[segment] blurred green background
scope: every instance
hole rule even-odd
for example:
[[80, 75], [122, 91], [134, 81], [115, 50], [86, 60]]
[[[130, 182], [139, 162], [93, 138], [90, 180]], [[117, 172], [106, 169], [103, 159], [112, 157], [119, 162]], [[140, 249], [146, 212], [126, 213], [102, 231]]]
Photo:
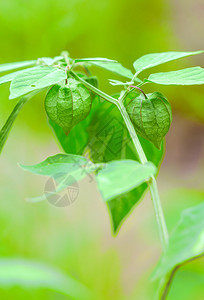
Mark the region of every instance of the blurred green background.
[[[42, 94], [30, 101], [22, 110], [14, 126], [1, 156], [0, 195], [0, 237], [1, 241], [0, 256], [32, 259], [57, 268], [66, 274], [71, 275], [89, 287], [96, 295], [96, 299], [137, 299], [144, 300], [153, 299], [155, 288], [149, 277], [161, 252], [152, 204], [148, 194], [124, 223], [117, 237], [112, 236], [108, 212], [97, 190], [94, 182], [90, 183], [86, 180], [80, 183], [80, 192], [77, 201], [72, 206], [61, 209], [52, 206], [48, 203], [30, 204], [24, 199], [42, 194], [45, 182], [42, 178], [26, 173], [20, 169], [16, 163], [33, 164], [59, 152], [52, 133], [48, 126], [43, 103], [44, 95]], [[202, 0], [154, 0], [106, 0], [102, 1], [84, 0], [28, 0], [9, 0], [0, 2], [0, 30], [1, 36], [0, 63], [34, 59], [39, 57], [59, 55], [62, 50], [69, 50], [71, 57], [106, 57], [118, 60], [125, 66], [132, 69], [132, 64], [137, 57], [151, 52], [200, 50], [203, 48], [204, 4]], [[172, 105], [174, 116], [173, 124], [167, 136], [167, 152], [158, 179], [158, 183], [169, 230], [175, 224], [182, 209], [204, 201], [203, 181], [204, 161], [204, 104], [204, 87], [195, 86], [189, 87], [165, 87], [149, 85], [144, 87], [147, 92], [157, 89], [165, 94]], [[204, 260], [201, 259], [179, 270], [167, 300], [201, 300], [204, 296]], [[48, 289], [24, 289], [17, 287], [8, 289], [0, 289], [0, 299], [68, 299]], [[203, 55], [188, 58], [154, 68], [152, 72], [173, 70], [196, 65], [204, 66]], [[15, 103], [8, 100], [9, 84], [0, 86], [0, 127], [4, 124]], [[110, 93], [117, 90], [108, 84], [107, 78], [117, 78], [102, 70], [97, 70], [100, 80], [100, 87]]]

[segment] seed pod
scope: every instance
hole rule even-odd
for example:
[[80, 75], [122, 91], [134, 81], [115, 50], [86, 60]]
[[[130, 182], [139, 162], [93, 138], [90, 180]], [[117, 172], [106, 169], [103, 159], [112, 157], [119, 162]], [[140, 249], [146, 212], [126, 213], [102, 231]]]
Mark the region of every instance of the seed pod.
[[127, 106], [127, 111], [134, 126], [137, 133], [144, 138], [150, 141], [160, 150], [161, 143], [164, 137], [167, 133], [170, 127], [172, 120], [172, 114], [171, 107], [168, 101], [165, 96], [158, 92], [153, 92], [155, 93], [147, 94], [147, 100], [141, 95], [130, 102]]
[[50, 120], [54, 121], [57, 124], [63, 129], [67, 135], [73, 127], [81, 121], [86, 118], [90, 111], [91, 107], [92, 100], [91, 99], [91, 95], [88, 89], [82, 84], [74, 79], [69, 78], [66, 84], [61, 85], [59, 84], [54, 85], [49, 91], [45, 99], [45, 109]]

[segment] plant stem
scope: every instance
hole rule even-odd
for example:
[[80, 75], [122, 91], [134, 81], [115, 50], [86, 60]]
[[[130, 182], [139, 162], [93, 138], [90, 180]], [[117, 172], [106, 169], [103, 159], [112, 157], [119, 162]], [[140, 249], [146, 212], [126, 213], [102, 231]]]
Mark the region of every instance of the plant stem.
[[134, 127], [130, 119], [125, 107], [123, 103], [117, 102], [116, 106], [117, 106], [123, 118], [125, 123], [128, 130], [133, 143], [136, 149], [138, 157], [141, 163], [143, 164], [147, 162], [147, 159], [143, 149], [141, 145], [137, 135], [135, 131]]
[[136, 86], [131, 85], [130, 87], [132, 87], [132, 88], [140, 90], [140, 92], [142, 92], [146, 100], [147, 98], [147, 97], [143, 90], [140, 88]]
[[[86, 87], [99, 96], [117, 106], [122, 116], [128, 130], [131, 138], [134, 145], [140, 162], [143, 164], [147, 162], [147, 159], [139, 140], [133, 125], [131, 121], [124, 105], [122, 102], [117, 100], [98, 89], [88, 83], [78, 76], [75, 72], [71, 71], [69, 73], [75, 78], [79, 81], [83, 83]], [[153, 175], [147, 183], [149, 187], [155, 211], [157, 223], [159, 228], [159, 233], [163, 249], [164, 250], [168, 244], [168, 233], [163, 212], [162, 207], [160, 201], [156, 180], [154, 176]]]
[[84, 80], [80, 77], [74, 72], [73, 71], [69, 71], [69, 74], [73, 76], [76, 79], [82, 83], [89, 89], [96, 94], [102, 98], [116, 105], [118, 101], [114, 98], [108, 95], [95, 87]]
[[[165, 249], [168, 243], [168, 233], [162, 208], [160, 201], [157, 185], [156, 180], [154, 176], [152, 176], [148, 183], [148, 185], [150, 189], [151, 196], [153, 203], [155, 211], [157, 221], [159, 230], [160, 238], [162, 243], [163, 249]], [[125, 122], [130, 135], [133, 142], [138, 155], [139, 161], [143, 164], [147, 162], [147, 159], [139, 140], [131, 121], [124, 105], [120, 102], [121, 103], [117, 103], [117, 106], [120, 111], [123, 118]]]

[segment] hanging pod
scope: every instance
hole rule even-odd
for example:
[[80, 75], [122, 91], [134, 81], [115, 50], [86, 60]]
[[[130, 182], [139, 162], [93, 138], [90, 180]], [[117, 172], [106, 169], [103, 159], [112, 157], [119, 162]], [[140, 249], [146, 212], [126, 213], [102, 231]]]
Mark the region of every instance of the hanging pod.
[[69, 78], [66, 84], [57, 84], [52, 87], [47, 94], [45, 100], [45, 109], [49, 119], [53, 121], [63, 129], [67, 135], [73, 127], [81, 121], [86, 118], [90, 111], [91, 107], [92, 100], [91, 98], [91, 94], [87, 88], [82, 84], [74, 79]]
[[160, 150], [162, 140], [167, 133], [170, 127], [172, 120], [172, 114], [171, 107], [166, 97], [159, 92], [155, 92], [153, 93], [147, 94], [147, 99], [145, 99], [143, 95], [141, 95], [131, 101], [127, 106], [127, 111], [134, 126], [136, 131], [139, 135], [153, 143]]

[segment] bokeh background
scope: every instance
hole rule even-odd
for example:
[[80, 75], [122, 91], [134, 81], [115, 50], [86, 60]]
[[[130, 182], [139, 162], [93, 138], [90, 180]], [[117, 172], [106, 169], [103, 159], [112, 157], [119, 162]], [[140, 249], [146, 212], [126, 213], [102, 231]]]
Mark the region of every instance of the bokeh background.
[[[61, 151], [58, 147], [51, 130], [48, 126], [43, 104], [44, 94], [30, 100], [22, 110], [16, 121], [0, 159], [1, 172], [0, 177], [0, 256], [31, 259], [54, 267], [84, 283], [97, 295], [96, 299], [110, 300], [135, 299], [145, 300], [153, 299], [155, 289], [149, 278], [161, 252], [152, 204], [148, 194], [144, 198], [125, 222], [117, 236], [112, 236], [109, 215], [94, 182], [84, 181], [80, 184], [79, 197], [73, 205], [65, 208], [56, 208], [47, 203], [32, 204], [25, 201], [29, 197], [42, 194], [45, 179], [26, 173], [16, 163], [33, 164]], [[57, 56], [63, 50], [69, 50], [71, 57], [106, 57], [118, 60], [125, 66], [133, 70], [132, 63], [140, 56], [151, 52], [200, 50], [204, 48], [204, 0], [125, 0], [105, 0], [101, 1], [87, 0], [8, 0], [0, 2], [0, 63], [34, 59], [45, 56]], [[204, 86], [178, 87], [167, 87], [148, 85], [144, 87], [147, 92], [157, 89], [165, 94], [171, 103], [173, 110], [173, 124], [167, 136], [166, 155], [158, 177], [158, 183], [169, 231], [173, 227], [183, 209], [204, 201], [203, 175], [204, 167]], [[204, 260], [201, 259], [182, 268], [177, 274], [167, 300], [202, 300], [204, 296]], [[16, 287], [8, 289], [0, 289], [0, 299], [68, 299], [64, 296], [44, 288], [32, 290]], [[152, 72], [173, 70], [197, 65], [204, 66], [204, 56], [200, 55], [152, 68]], [[16, 101], [8, 101], [9, 84], [0, 86], [0, 127], [4, 124]], [[100, 80], [100, 87], [110, 93], [117, 90], [108, 84], [108, 78], [117, 78], [102, 70], [96, 70]]]

